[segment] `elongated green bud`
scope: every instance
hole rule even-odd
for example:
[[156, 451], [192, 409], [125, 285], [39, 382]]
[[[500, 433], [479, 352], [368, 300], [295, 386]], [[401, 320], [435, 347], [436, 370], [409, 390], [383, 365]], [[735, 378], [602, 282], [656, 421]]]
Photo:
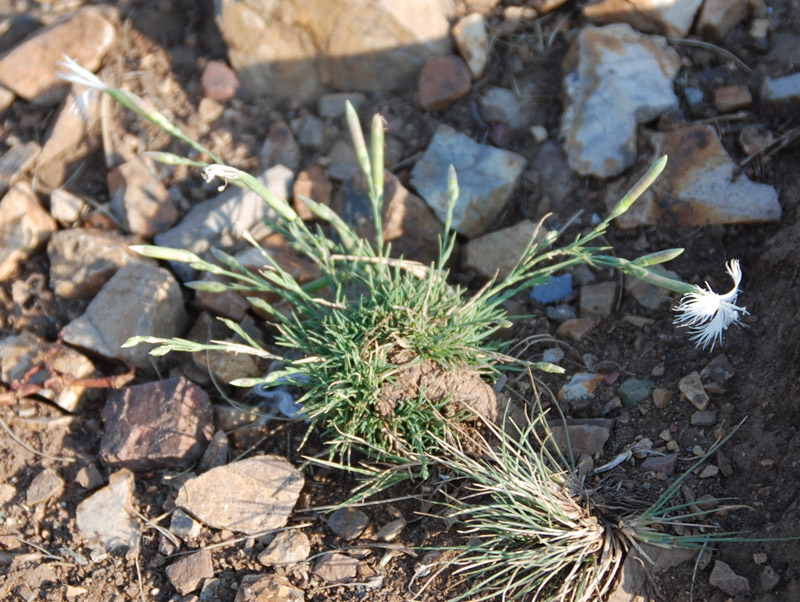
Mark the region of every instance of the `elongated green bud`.
[[678, 257], [684, 252], [684, 248], [674, 248], [670, 249], [667, 249], [650, 254], [639, 257], [631, 262], [635, 265], [640, 266], [652, 266], [670, 261]]
[[372, 173], [369, 156], [362, 130], [357, 113], [351, 103], [347, 100], [345, 113], [348, 126], [353, 141], [354, 147], [359, 164], [370, 186], [370, 193], [374, 192]]
[[377, 114], [373, 117], [371, 135], [372, 176], [373, 182], [373, 191], [377, 199], [382, 199], [384, 191], [384, 129], [383, 120], [381, 116]]
[[143, 154], [162, 164], [174, 166], [189, 166], [193, 167], [204, 168], [208, 166], [208, 163], [204, 162], [191, 160], [171, 153], [159, 151], [146, 151]]
[[151, 245], [132, 245], [128, 248], [139, 254], [147, 257], [169, 261], [174, 261], [182, 263], [191, 263], [201, 261], [201, 259], [195, 254], [185, 250]]
[[219, 293], [228, 291], [229, 287], [225, 283], [214, 281], [191, 281], [185, 283], [185, 286], [194, 290], [206, 292]]
[[616, 205], [604, 223], [608, 223], [628, 211], [632, 205], [657, 178], [661, 173], [665, 167], [667, 162], [667, 157], [665, 154], [655, 162], [648, 171], [627, 193]]

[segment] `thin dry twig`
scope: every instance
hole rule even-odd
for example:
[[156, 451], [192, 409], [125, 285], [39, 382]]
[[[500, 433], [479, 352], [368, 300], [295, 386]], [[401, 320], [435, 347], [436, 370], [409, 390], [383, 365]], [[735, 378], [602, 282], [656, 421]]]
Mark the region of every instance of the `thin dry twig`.
[[752, 69], [741, 59], [731, 52], [725, 49], [711, 43], [699, 40], [679, 38], [670, 37], [666, 39], [671, 44], [687, 46], [700, 48], [713, 51], [718, 53], [733, 61], [737, 66], [748, 74], [752, 74]]

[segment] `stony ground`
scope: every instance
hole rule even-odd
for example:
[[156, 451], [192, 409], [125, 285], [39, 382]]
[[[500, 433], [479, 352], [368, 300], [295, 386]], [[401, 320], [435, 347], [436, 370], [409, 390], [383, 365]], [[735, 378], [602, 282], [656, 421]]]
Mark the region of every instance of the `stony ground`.
[[[176, 232], [169, 228], [191, 208], [213, 198], [212, 213], [255, 222], [264, 208], [230, 191], [223, 197], [187, 168], [150, 171], [137, 152], [156, 149], [185, 153], [185, 148], [100, 100], [85, 123], [57, 102], [33, 102], [4, 93], [0, 268], [0, 598], [11, 600], [256, 600], [252, 587], [272, 588], [280, 600], [406, 600], [422, 586], [431, 559], [415, 546], [457, 542], [457, 530], [432, 515], [428, 485], [395, 492], [411, 498], [332, 515], [322, 509], [345, 499], [356, 483], [345, 474], [310, 466], [297, 450], [305, 432], [303, 423], [249, 418], [225, 403], [239, 391], [214, 386], [236, 375], [264, 373], [267, 364], [209, 356], [173, 357], [154, 365], [144, 354], [119, 354], [131, 314], [159, 334], [221, 335], [210, 314], [226, 314], [266, 338], [260, 319], [231, 297], [222, 302], [181, 288], [168, 266], [142, 261], [125, 249], [130, 242], [193, 233], [223, 245], [230, 231], [209, 230], [201, 219]], [[542, 377], [571, 419], [583, 419], [607, 441], [586, 451], [599, 466], [629, 448], [640, 451], [607, 477], [628, 501], [651, 499], [698, 456], [744, 420], [725, 448], [685, 481], [680, 500], [709, 508], [711, 498], [734, 498], [743, 508], [712, 513], [706, 526], [763, 537], [798, 536], [800, 481], [798, 308], [800, 304], [800, 240], [797, 93], [789, 105], [773, 102], [764, 83], [800, 71], [800, 6], [793, 0], [767, 2], [718, 39], [713, 28], [671, 43], [678, 58], [671, 67], [678, 106], [661, 109], [639, 126], [638, 159], [628, 171], [609, 160], [590, 175], [572, 172], [585, 158], [559, 139], [562, 114], [574, 104], [573, 90], [562, 85], [574, 62], [563, 60], [589, 22], [574, 1], [538, 16], [531, 9], [548, 3], [474, 2], [457, 2], [458, 15], [483, 11], [492, 43], [487, 69], [460, 92], [423, 80], [405, 90], [364, 95], [359, 110], [363, 123], [377, 110], [386, 117], [389, 136], [387, 158], [400, 187], [425, 188], [415, 170], [444, 123], [479, 143], [514, 152], [526, 161], [514, 192], [483, 232], [512, 228], [495, 238], [464, 237], [457, 280], [479, 287], [487, 264], [500, 268], [528, 223], [551, 211], [553, 227], [582, 210], [573, 230], [586, 229], [651, 161], [654, 145], [669, 149], [671, 166], [634, 228], [613, 228], [607, 240], [622, 258], [677, 246], [687, 251], [667, 267], [686, 280], [728, 290], [724, 261], [738, 257], [745, 273], [740, 300], [750, 313], [713, 351], [692, 349], [685, 332], [672, 327], [671, 299], [628, 287], [616, 274], [576, 269], [564, 296], [548, 305], [521, 294], [509, 309], [521, 315], [511, 335], [521, 357], [557, 359], [567, 374]], [[353, 168], [343, 121], [313, 101], [228, 95], [232, 75], [212, 60], [226, 61], [226, 48], [204, 4], [126, 2], [101, 8], [71, 50], [88, 67], [93, 55], [104, 79], [139, 93], [229, 163], [256, 173], [280, 163], [271, 183], [285, 188], [299, 169], [304, 194], [330, 195], [340, 211], [352, 210], [357, 195], [343, 193]], [[694, 562], [682, 562], [656, 576], [664, 600], [800, 600], [800, 545], [789, 541], [711, 546]], [[11, 25], [0, 37], [3, 52], [81, 2], [32, 3], [22, 0], [7, 8]], [[423, 258], [436, 220], [419, 200], [406, 202], [419, 221], [395, 242]], [[688, 187], [727, 161], [737, 167], [710, 185], [711, 210], [681, 202]], [[231, 491], [270, 512], [228, 511]], [[720, 207], [743, 216], [736, 225], [706, 225]], [[445, 600], [446, 578], [428, 585], [420, 599]], [[50, 68], [33, 61], [13, 78], [31, 80]], [[493, 113], [509, 106], [500, 89], [522, 91], [512, 115]], [[219, 471], [247, 457], [247, 478]], [[292, 525], [277, 540], [267, 516]], [[312, 435], [301, 454], [313, 456], [323, 448]], [[576, 374], [592, 394], [575, 393]], [[508, 385], [529, 398], [526, 381]], [[293, 261], [273, 238], [269, 248]], [[664, 566], [686, 559], [674, 553]]]

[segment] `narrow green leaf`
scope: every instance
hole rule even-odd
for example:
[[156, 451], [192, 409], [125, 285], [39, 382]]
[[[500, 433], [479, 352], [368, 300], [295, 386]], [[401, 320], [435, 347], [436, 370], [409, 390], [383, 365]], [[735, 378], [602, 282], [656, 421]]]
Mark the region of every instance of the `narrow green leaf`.
[[221, 293], [230, 290], [230, 286], [224, 283], [216, 281], [190, 281], [185, 283], [185, 286], [194, 290], [213, 293]]
[[196, 255], [186, 250], [149, 245], [132, 245], [128, 247], [136, 253], [153, 258], [168, 261], [174, 261], [184, 263], [190, 263], [202, 260]]

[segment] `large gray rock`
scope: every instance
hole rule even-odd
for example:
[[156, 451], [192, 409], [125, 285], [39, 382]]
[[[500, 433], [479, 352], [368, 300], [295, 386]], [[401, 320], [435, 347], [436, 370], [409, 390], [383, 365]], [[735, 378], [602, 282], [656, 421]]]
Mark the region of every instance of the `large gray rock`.
[[[724, 149], [714, 129], [710, 126], [698, 125], [662, 133], [653, 133], [648, 136], [653, 153], [645, 160], [650, 162], [663, 155], [668, 155], [669, 160], [656, 185], [649, 188], [630, 209], [615, 221], [619, 227], [628, 228], [644, 225], [676, 226], [680, 227], [719, 224], [744, 224], [776, 221], [783, 215], [777, 192], [771, 185], [754, 182], [745, 176]], [[607, 189], [606, 202], [609, 208], [613, 207], [624, 192], [639, 177], [639, 173]]]
[[446, 217], [448, 201], [447, 182], [449, 165], [453, 165], [457, 173], [460, 192], [453, 214], [452, 227], [458, 232], [470, 237], [478, 236], [491, 226], [511, 195], [526, 164], [525, 158], [514, 153], [478, 143], [446, 125], [440, 125], [423, 157], [413, 167], [411, 183], [443, 222]]
[[167, 338], [179, 335], [187, 322], [180, 286], [173, 276], [166, 270], [147, 263], [135, 262], [122, 267], [106, 284], [89, 305], [83, 315], [66, 325], [61, 332], [63, 340], [69, 344], [84, 348], [104, 356], [130, 362], [140, 369], [151, 369], [151, 358], [148, 354], [150, 346], [144, 345], [124, 349], [120, 346], [129, 338], [135, 336], [157, 336]]
[[304, 483], [304, 477], [285, 458], [272, 455], [260, 455], [215, 468], [185, 482], [178, 493], [175, 504], [208, 526], [250, 534], [259, 533], [284, 526], [296, 502]]
[[577, 174], [607, 177], [618, 175], [634, 164], [636, 157], [636, 137], [637, 125], [654, 119], [667, 110], [677, 107], [679, 101], [672, 88], [672, 81], [681, 64], [678, 54], [660, 37], [640, 34], [626, 24], [615, 24], [602, 27], [587, 27], [580, 31], [565, 60], [564, 88], [566, 104], [562, 119], [561, 129], [570, 166]]
[[448, 53], [451, 49], [448, 17], [452, 6], [449, 0], [305, 0], [268, 1], [256, 3], [243, 0], [216, 0], [219, 28], [228, 44], [230, 60], [245, 87], [253, 94], [311, 101], [328, 86], [340, 90], [369, 92], [398, 89], [410, 84], [428, 56]]
[[[201, 256], [207, 253], [211, 247], [222, 249], [230, 253], [246, 246], [240, 238], [241, 229], [249, 229], [262, 222], [267, 217], [274, 218], [275, 214], [257, 194], [249, 190], [230, 185], [218, 196], [195, 205], [176, 226], [155, 236], [154, 240], [157, 245], [187, 250]], [[196, 275], [195, 271], [186, 264], [175, 263], [171, 266], [182, 281], [192, 280]], [[285, 167], [279, 165], [265, 171], [258, 176], [259, 181], [269, 188], [269, 182], [278, 171], [282, 173], [286, 171]], [[287, 199], [286, 182], [282, 180], [276, 190], [269, 189], [280, 198]]]
[[0, 83], [24, 99], [40, 104], [55, 104], [62, 100], [71, 86], [59, 78], [57, 63], [66, 55], [74, 59], [83, 67], [91, 71], [98, 68], [106, 52], [115, 40], [116, 31], [114, 25], [104, 17], [102, 11], [95, 7], [88, 7], [77, 13], [59, 20], [53, 25], [45, 29], [39, 30], [18, 45], [0, 59]]
[[213, 435], [213, 416], [208, 395], [199, 387], [182, 377], [133, 386], [114, 392], [108, 399], [102, 413], [106, 431], [100, 444], [99, 457], [106, 465], [128, 468], [135, 471], [147, 471], [161, 468], [184, 469], [198, 461]]
[[532, 238], [536, 233], [536, 240], [540, 242], [548, 232], [546, 228], [542, 227], [537, 231], [537, 224], [528, 220], [524, 220], [514, 226], [483, 235], [470, 241], [464, 246], [462, 254], [462, 267], [476, 272], [484, 278], [491, 278], [496, 275], [501, 280], [507, 276], [521, 258]]

